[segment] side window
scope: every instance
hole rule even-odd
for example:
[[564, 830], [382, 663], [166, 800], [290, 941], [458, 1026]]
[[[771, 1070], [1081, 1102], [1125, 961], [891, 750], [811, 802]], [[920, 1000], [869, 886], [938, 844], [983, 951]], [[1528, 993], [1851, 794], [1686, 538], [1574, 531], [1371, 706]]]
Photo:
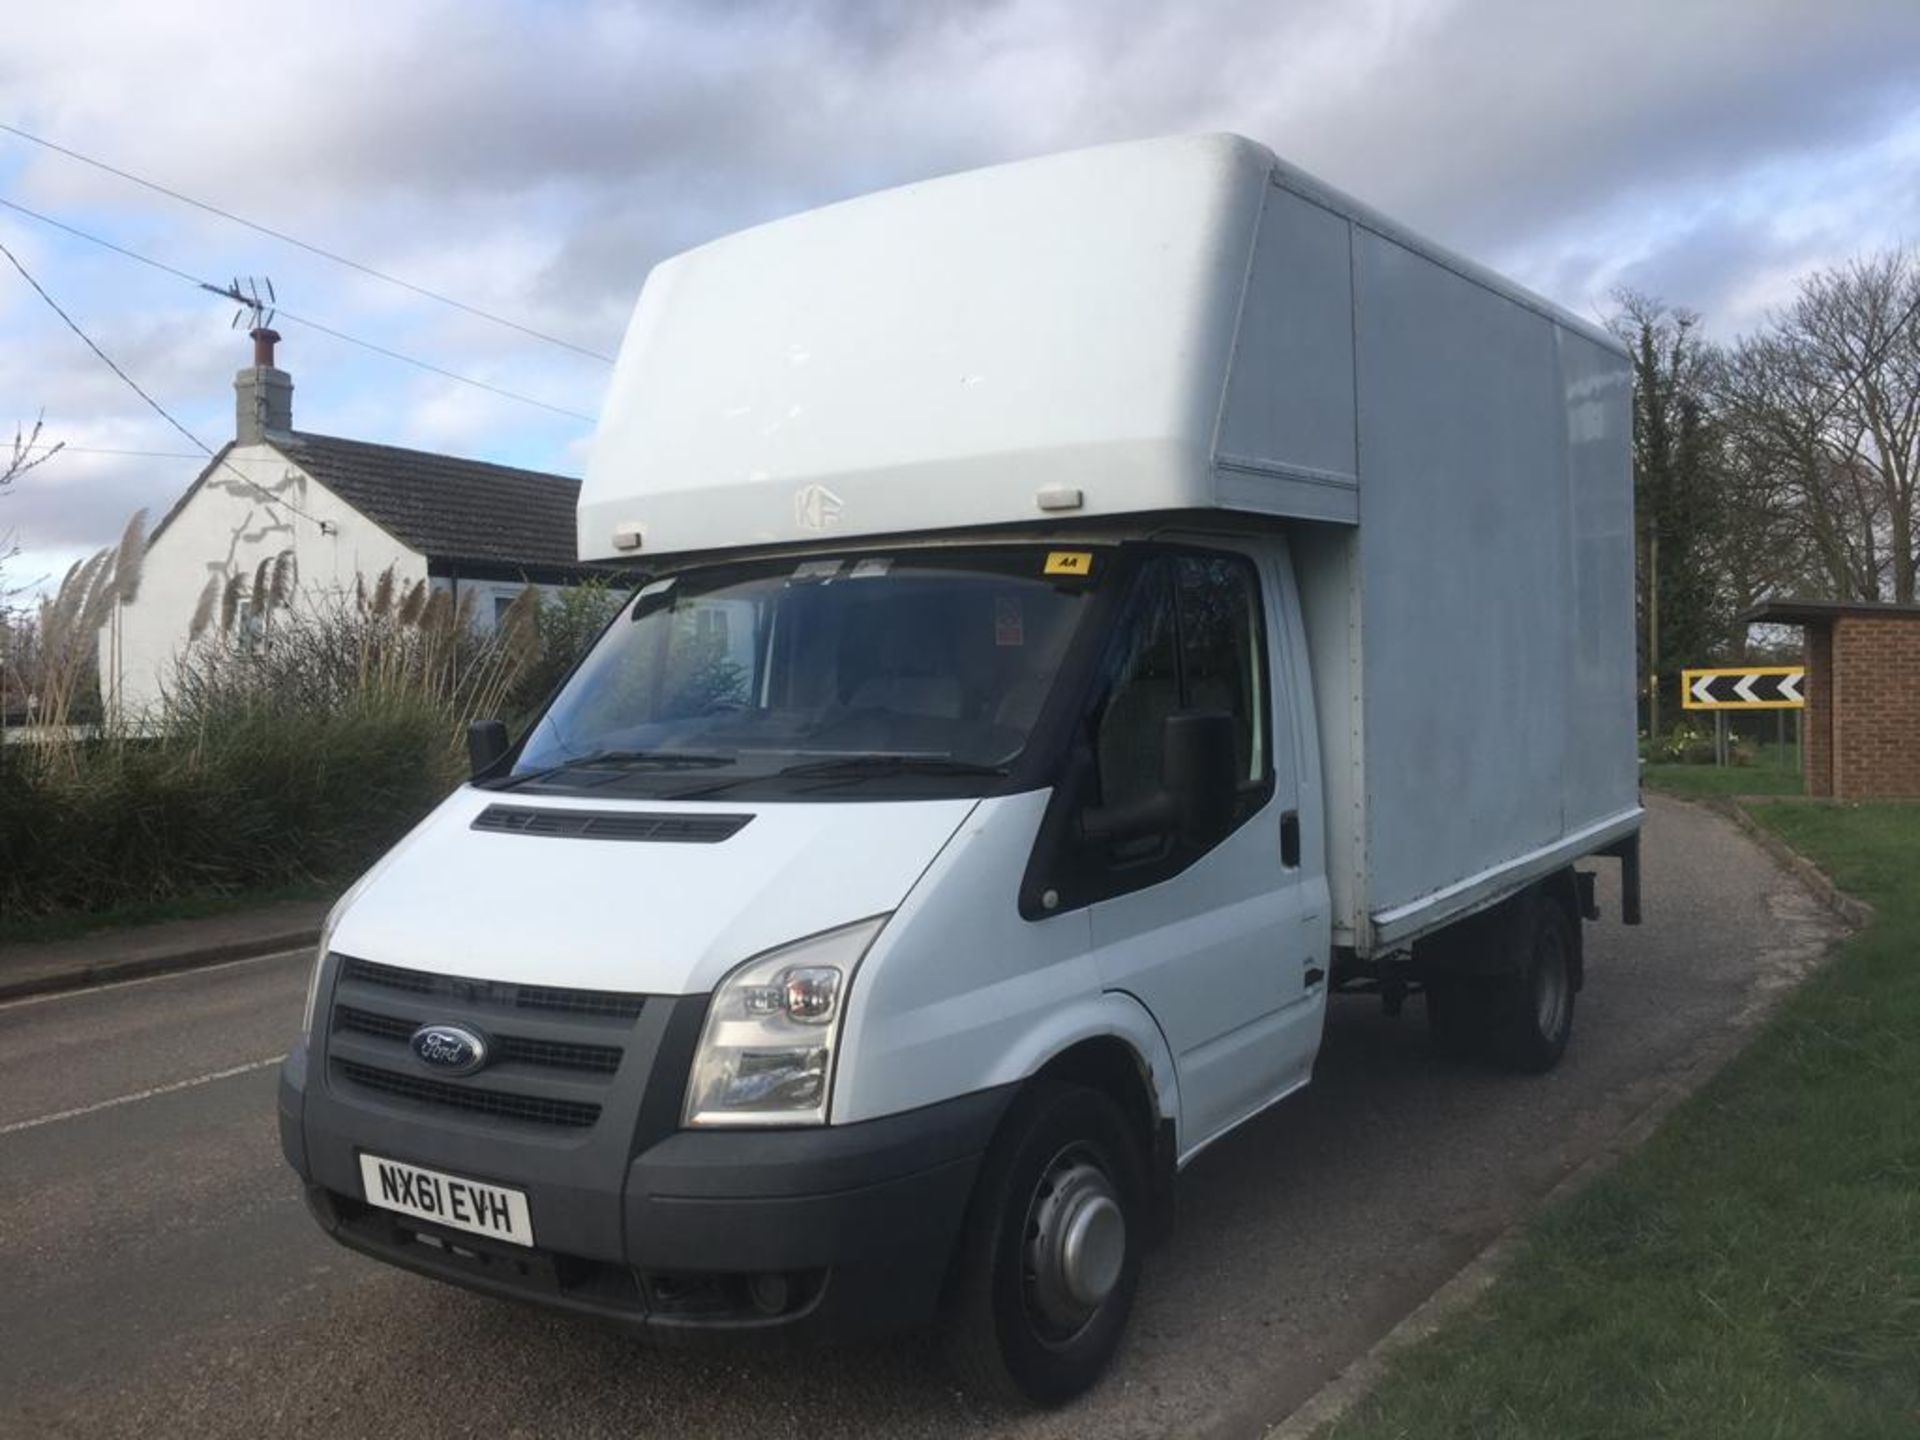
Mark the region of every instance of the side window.
[[1235, 767], [1244, 784], [1255, 787], [1266, 778], [1269, 758], [1260, 591], [1252, 563], [1239, 556], [1180, 555], [1155, 560], [1142, 571], [1118, 628], [1090, 726], [1101, 806], [1123, 806], [1152, 796], [1159, 785], [1163, 723], [1168, 716], [1182, 710], [1219, 711], [1234, 720]]
[[[1121, 895], [1167, 880], [1198, 860], [1270, 800], [1271, 741], [1264, 613], [1257, 570], [1252, 561], [1237, 555], [1176, 552], [1153, 555], [1138, 571], [1122, 606], [1092, 691], [1081, 734], [1092, 758], [1092, 782], [1068, 791], [1079, 814], [1050, 810], [1022, 883], [1020, 911], [1029, 920]], [[1165, 720], [1184, 709], [1223, 712], [1233, 721], [1234, 764], [1241, 781], [1229, 828], [1213, 839], [1184, 836], [1151, 820], [1160, 785]], [[1081, 827], [1089, 809], [1132, 810], [1148, 817], [1146, 827], [1098, 837]]]
[[1104, 692], [1092, 719], [1092, 737], [1102, 806], [1123, 806], [1149, 797], [1159, 786], [1162, 722], [1180, 708], [1179, 662], [1171, 565], [1157, 559], [1138, 577], [1106, 665]]
[[1175, 559], [1180, 647], [1184, 668], [1183, 707], [1224, 712], [1234, 718], [1237, 771], [1245, 782], [1258, 783], [1266, 774], [1264, 673], [1258, 587], [1251, 565], [1244, 558], [1224, 556], [1182, 556]]

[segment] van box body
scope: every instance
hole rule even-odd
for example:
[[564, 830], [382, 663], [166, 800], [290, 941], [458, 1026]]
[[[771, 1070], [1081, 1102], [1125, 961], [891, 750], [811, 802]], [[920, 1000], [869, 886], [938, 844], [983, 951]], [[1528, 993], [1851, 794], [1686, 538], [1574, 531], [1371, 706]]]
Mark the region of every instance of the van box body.
[[1085, 533], [1155, 517], [1288, 522], [1311, 655], [1324, 778], [1335, 939], [1364, 956], [1395, 946], [1636, 829], [1630, 361], [1613, 337], [1347, 199], [1238, 136], [1202, 136], [1094, 149], [911, 185], [748, 230], [664, 261], [649, 278], [619, 357], [579, 504], [581, 556], [649, 564], [664, 556], [1014, 527]]

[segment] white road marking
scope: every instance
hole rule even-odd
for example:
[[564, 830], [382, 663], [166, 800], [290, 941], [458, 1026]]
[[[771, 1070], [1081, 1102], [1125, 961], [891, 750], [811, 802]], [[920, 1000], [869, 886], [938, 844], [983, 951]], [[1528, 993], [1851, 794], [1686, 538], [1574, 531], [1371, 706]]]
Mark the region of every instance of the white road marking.
[[296, 956], [314, 957], [311, 946], [217, 963], [213, 965], [193, 967], [125, 980], [115, 981], [0, 1002], [0, 1012], [18, 1008], [82, 998], [120, 989], [182, 979], [248, 965]]
[[79, 1118], [104, 1110], [242, 1075], [277, 1065], [287, 1057], [283, 1054], [239, 1065], [86, 1105], [0, 1126], [0, 1136], [27, 1130], [62, 1121]]

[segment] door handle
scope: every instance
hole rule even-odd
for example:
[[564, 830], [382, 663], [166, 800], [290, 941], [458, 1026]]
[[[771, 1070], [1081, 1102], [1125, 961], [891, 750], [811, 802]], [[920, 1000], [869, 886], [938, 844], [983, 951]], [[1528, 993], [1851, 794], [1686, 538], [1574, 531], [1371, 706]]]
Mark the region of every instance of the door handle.
[[1299, 867], [1301, 858], [1301, 847], [1299, 815], [1297, 810], [1287, 810], [1281, 814], [1280, 827], [1281, 860], [1283, 867], [1291, 869]]

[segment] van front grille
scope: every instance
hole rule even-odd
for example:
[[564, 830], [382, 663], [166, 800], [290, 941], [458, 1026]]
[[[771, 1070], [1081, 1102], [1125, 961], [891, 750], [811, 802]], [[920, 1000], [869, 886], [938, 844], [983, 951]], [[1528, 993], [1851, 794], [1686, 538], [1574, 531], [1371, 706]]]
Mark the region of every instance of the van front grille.
[[591, 1045], [533, 1039], [516, 1036], [497, 1037], [498, 1052], [501, 1059], [550, 1068], [612, 1075], [619, 1067], [623, 1052], [618, 1047]]
[[[616, 1095], [615, 1087], [631, 1046], [650, 1054], [638, 1028], [649, 997], [635, 994], [449, 976], [344, 956], [333, 956], [337, 976], [328, 999], [325, 1028], [328, 1081], [341, 1095], [400, 1102], [509, 1123], [577, 1130], [593, 1127]], [[423, 1025], [461, 1025], [485, 1039], [486, 1061], [476, 1073], [462, 1076], [434, 1070], [412, 1050], [412, 1038]]]
[[[540, 1067], [611, 1075], [618, 1069], [623, 1053], [620, 1047], [540, 1039], [516, 1035], [489, 1035], [489, 1053], [492, 1060], [517, 1062]], [[336, 1031], [348, 1031], [406, 1043], [419, 1027], [419, 1022], [344, 1005], [335, 1008], [333, 1025]]]
[[406, 1042], [420, 1026], [414, 1021], [383, 1015], [349, 1006], [337, 1006], [334, 1012], [332, 1028]]
[[633, 1020], [641, 1013], [646, 997], [629, 993], [464, 979], [385, 965], [349, 957], [343, 964], [342, 980], [420, 995], [442, 996], [463, 1001], [523, 1009], [565, 1011], [576, 1014]]
[[334, 1062], [346, 1079], [365, 1088], [425, 1104], [538, 1125], [583, 1128], [593, 1126], [600, 1117], [600, 1105], [539, 1096], [505, 1093], [399, 1073], [347, 1060]]
[[524, 1009], [559, 1011], [586, 1016], [599, 1016], [632, 1019], [638, 1016], [642, 1007], [642, 997], [618, 993], [540, 986], [519, 986], [515, 1004]]
[[346, 959], [342, 978], [414, 993], [430, 994], [436, 991], [436, 983], [446, 978], [425, 972], [410, 971], [356, 959]]

